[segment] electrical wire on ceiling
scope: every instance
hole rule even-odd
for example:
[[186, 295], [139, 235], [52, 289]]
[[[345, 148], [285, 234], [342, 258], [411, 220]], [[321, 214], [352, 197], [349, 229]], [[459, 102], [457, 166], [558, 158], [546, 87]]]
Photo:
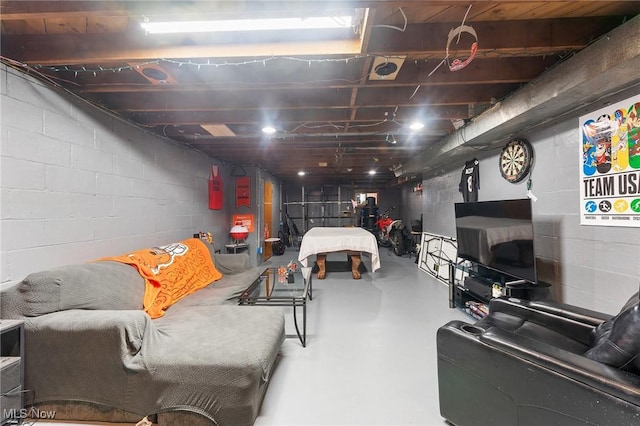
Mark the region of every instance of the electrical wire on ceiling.
[[385, 120], [374, 123], [368, 124], [350, 125], [349, 127], [353, 128], [354, 127], [372, 127], [381, 125], [387, 122], [389, 120]]
[[372, 26], [372, 27], [383, 28], [388, 28], [396, 30], [401, 32], [405, 32], [406, 28], [407, 28], [408, 20], [406, 15], [402, 7], [398, 8], [404, 19], [404, 24], [402, 28], [396, 26], [385, 24], [377, 24]]
[[[341, 130], [346, 128], [346, 126], [342, 126], [329, 122], [321, 124], [313, 125], [309, 125], [310, 122], [306, 122], [286, 132], [288, 133], [292, 133], [302, 128], [309, 129], [316, 129], [326, 127], [332, 127], [336, 129]], [[395, 119], [391, 120], [385, 119], [374, 123], [366, 124], [350, 124], [349, 127], [352, 128], [365, 128], [379, 126], [390, 121], [398, 125], [402, 126], [403, 124], [399, 122], [395, 121]]]
[[398, 126], [403, 126], [403, 124], [397, 121], [396, 118], [399, 107], [400, 106], [396, 105], [393, 112], [392, 113], [392, 117], [390, 121], [395, 124], [400, 125]]
[[290, 133], [294, 132], [300, 129], [300, 128], [313, 129], [317, 129], [325, 127], [332, 127], [338, 130], [344, 129], [346, 127], [344, 126], [337, 125], [331, 122], [328, 122], [324, 124], [320, 124], [311, 126], [308, 124], [311, 122], [306, 122], [288, 131]]
[[[462, 22], [460, 26], [464, 26], [467, 18], [472, 6], [472, 4], [471, 3], [468, 7], [466, 12], [463, 18]], [[457, 45], [459, 43], [461, 35], [461, 33], [459, 33], [456, 42]]]
[[[448, 63], [449, 54], [447, 48], [447, 53], [444, 58], [428, 75], [430, 78], [445, 62]], [[471, 3], [468, 7], [461, 24], [458, 28], [462, 28], [465, 23], [472, 6]], [[412, 94], [409, 99], [411, 100], [417, 93], [421, 86], [420, 83], [416, 88]], [[460, 31], [456, 41], [456, 46], [459, 42], [462, 31]]]

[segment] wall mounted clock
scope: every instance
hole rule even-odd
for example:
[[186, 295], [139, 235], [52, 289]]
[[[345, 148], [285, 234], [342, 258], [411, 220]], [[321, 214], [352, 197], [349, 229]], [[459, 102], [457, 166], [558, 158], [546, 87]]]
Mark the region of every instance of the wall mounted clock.
[[533, 149], [531, 145], [527, 140], [521, 138], [517, 138], [510, 141], [503, 149], [499, 157], [499, 166], [502, 177], [512, 183], [517, 183], [523, 180], [529, 174], [533, 159]]

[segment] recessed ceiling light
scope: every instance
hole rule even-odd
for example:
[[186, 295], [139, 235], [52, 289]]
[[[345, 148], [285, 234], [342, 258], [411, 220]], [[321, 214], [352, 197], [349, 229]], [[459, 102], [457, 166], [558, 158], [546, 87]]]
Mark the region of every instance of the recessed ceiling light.
[[306, 173], [303, 171], [299, 171], [298, 174], [300, 176], [304, 176]]
[[273, 134], [277, 131], [276, 130], [274, 127], [270, 126], [266, 126], [262, 128], [262, 132], [266, 134]]
[[410, 127], [411, 130], [419, 130], [423, 128], [424, 126], [424, 124], [420, 122], [416, 121], [414, 122], [412, 122], [409, 127]]

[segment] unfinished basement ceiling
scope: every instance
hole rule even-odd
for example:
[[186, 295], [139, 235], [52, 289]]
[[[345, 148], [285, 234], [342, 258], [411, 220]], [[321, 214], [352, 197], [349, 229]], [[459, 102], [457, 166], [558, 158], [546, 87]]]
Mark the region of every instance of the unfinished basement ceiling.
[[[602, 38], [640, 13], [640, 1], [458, 1], [454, 0], [410, 1], [326, 1], [322, 2], [278, 1], [1, 1], [2, 61], [41, 77], [159, 135], [192, 146], [229, 165], [256, 165], [285, 181], [299, 181], [298, 170], [306, 171], [305, 182], [337, 183], [359, 187], [390, 186], [460, 161], [474, 143], [485, 148], [518, 130], [517, 126], [495, 121], [496, 133], [476, 129], [481, 116], [489, 123], [492, 112], [536, 80], [572, 60], [588, 46], [595, 47]], [[164, 34], [146, 34], [140, 25], [144, 21], [226, 19], [261, 17], [332, 15], [357, 12], [357, 26], [343, 30], [292, 31]], [[455, 142], [456, 128], [462, 124], [470, 137], [464, 143]], [[408, 126], [417, 119], [426, 126], [414, 131]], [[276, 130], [270, 136], [261, 131], [268, 124]], [[542, 102], [530, 107], [540, 109], [549, 105]], [[567, 93], [567, 99], [581, 92]], [[576, 106], [581, 100], [570, 98]]]

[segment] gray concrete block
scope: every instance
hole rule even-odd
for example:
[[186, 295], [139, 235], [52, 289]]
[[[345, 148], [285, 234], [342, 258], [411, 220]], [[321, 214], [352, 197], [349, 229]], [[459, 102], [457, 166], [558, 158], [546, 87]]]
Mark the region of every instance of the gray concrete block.
[[33, 190], [37, 190], [41, 191], [45, 189], [45, 164], [7, 157], [1, 159], [0, 178], [3, 188], [12, 189]]
[[44, 135], [37, 131], [15, 128], [7, 126], [7, 137], [2, 145], [6, 156], [46, 164], [65, 166], [70, 166], [70, 144], [66, 142], [53, 139]]

